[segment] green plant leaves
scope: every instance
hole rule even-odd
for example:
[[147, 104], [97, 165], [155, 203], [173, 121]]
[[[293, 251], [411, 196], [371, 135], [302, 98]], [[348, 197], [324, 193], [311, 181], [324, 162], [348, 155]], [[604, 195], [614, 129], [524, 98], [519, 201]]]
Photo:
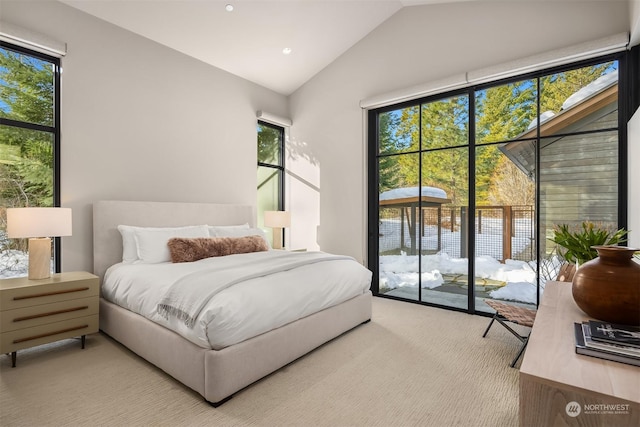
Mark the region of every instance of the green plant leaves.
[[628, 231], [621, 229], [613, 231], [601, 227], [597, 227], [594, 223], [588, 221], [584, 221], [579, 228], [572, 229], [568, 224], [561, 224], [554, 227], [554, 235], [551, 240], [564, 250], [557, 251], [567, 262], [581, 264], [597, 257], [597, 251], [591, 246], [610, 245], [615, 245], [626, 242], [626, 238]]

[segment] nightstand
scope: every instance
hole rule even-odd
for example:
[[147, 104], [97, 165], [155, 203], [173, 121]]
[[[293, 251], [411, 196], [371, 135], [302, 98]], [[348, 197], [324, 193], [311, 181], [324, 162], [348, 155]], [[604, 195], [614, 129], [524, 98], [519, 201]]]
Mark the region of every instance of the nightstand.
[[48, 279], [33, 280], [23, 277], [0, 280], [0, 353], [11, 353], [13, 368], [16, 364], [17, 351], [22, 349], [73, 337], [81, 336], [82, 348], [85, 344], [85, 335], [98, 332], [99, 288], [99, 277], [86, 272], [66, 272], [51, 275]]

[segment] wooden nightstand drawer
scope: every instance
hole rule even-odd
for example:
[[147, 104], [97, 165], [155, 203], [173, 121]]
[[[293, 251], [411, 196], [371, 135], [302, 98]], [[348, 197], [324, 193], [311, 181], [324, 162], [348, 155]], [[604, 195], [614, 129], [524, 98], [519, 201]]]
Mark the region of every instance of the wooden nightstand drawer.
[[98, 331], [98, 315], [93, 315], [84, 317], [46, 324], [7, 332], [0, 334], [0, 353], [6, 353], [63, 339], [73, 337], [94, 333]]
[[[10, 310], [37, 305], [46, 304], [64, 301], [72, 299], [79, 299], [99, 295], [99, 281], [97, 277], [95, 278], [86, 278], [82, 280], [75, 280], [60, 282], [45, 282], [40, 286], [37, 281], [24, 282], [31, 286], [17, 286], [6, 289], [4, 289], [0, 295], [0, 311]], [[5, 286], [10, 285], [13, 279], [6, 279]]]
[[99, 331], [99, 298], [100, 284], [98, 276], [85, 272], [66, 272], [54, 274], [45, 279], [30, 280], [26, 277], [4, 279], [0, 280], [0, 353], [11, 353], [12, 366], [16, 367], [17, 351], [19, 350], [68, 338], [80, 337], [84, 349], [86, 335]]
[[32, 327], [44, 324], [52, 323], [75, 318], [98, 314], [99, 306], [99, 299], [92, 297], [75, 299], [49, 304], [39, 305], [12, 310], [5, 310], [0, 312], [0, 332], [5, 332]]

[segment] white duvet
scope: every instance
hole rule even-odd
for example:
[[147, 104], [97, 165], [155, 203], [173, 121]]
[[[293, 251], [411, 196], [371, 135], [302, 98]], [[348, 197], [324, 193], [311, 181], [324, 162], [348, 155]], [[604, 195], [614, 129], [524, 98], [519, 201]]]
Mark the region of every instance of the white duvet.
[[283, 251], [268, 251], [209, 258], [189, 263], [131, 264], [120, 263], [108, 268], [102, 287], [102, 295], [107, 300], [145, 317], [178, 333], [190, 341], [204, 348], [220, 349], [232, 345], [345, 301], [369, 291], [372, 273], [353, 259], [337, 259], [314, 263], [240, 282], [215, 294], [206, 304], [195, 320], [193, 327], [188, 327], [184, 322], [173, 316], [163, 317], [157, 311], [158, 305], [174, 283], [195, 272], [216, 268], [227, 269], [244, 262], [249, 266], [265, 259], [283, 256]]

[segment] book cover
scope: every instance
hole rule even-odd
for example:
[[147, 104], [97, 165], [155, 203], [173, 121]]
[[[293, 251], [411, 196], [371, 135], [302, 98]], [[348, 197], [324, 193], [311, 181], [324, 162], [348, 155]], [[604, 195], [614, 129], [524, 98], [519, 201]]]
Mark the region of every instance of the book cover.
[[614, 324], [609, 322], [605, 322], [594, 320], [589, 320], [590, 330], [590, 335], [594, 341], [608, 342], [618, 344], [640, 348], [640, 327], [625, 325]]
[[606, 342], [594, 341], [590, 335], [590, 326], [588, 322], [583, 322], [582, 327], [583, 334], [585, 346], [589, 348], [597, 349], [610, 352], [637, 358], [640, 359], [640, 348]]
[[598, 358], [627, 364], [636, 366], [640, 366], [640, 359], [601, 350], [586, 347], [584, 339], [583, 327], [581, 323], [574, 323], [575, 347], [575, 352], [578, 354], [585, 355]]

